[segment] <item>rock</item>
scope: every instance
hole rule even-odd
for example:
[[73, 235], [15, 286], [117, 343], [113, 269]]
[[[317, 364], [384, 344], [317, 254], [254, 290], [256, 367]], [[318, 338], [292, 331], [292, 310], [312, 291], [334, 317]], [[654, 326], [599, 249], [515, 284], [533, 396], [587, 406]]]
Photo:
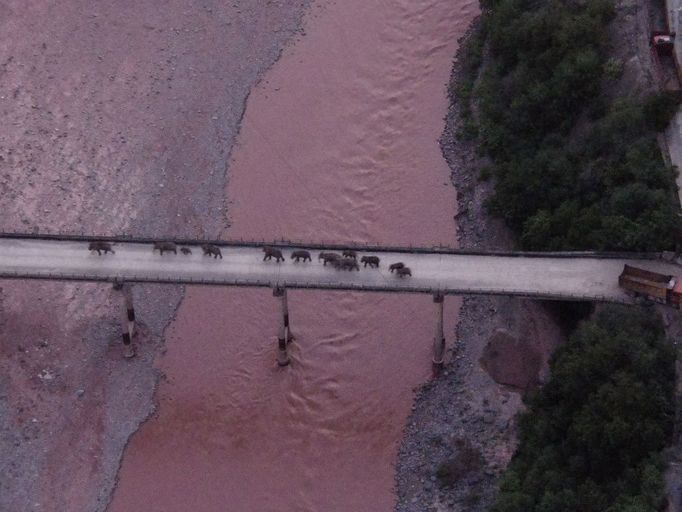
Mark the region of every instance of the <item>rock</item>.
[[670, 251], [663, 251], [661, 254], [661, 259], [671, 262], [675, 259], [676, 255], [674, 252]]
[[524, 391], [537, 384], [542, 363], [542, 357], [535, 347], [528, 343], [519, 340], [506, 330], [498, 329], [491, 337], [484, 349], [480, 362], [484, 370], [499, 384], [507, 385]]
[[54, 372], [53, 372], [48, 369], [43, 369], [38, 375], [39, 378], [44, 381], [49, 381], [53, 380], [56, 376]]
[[82, 389], [78, 389], [77, 391], [76, 389], [75, 395], [79, 398], [80, 398], [84, 395], [85, 391]]

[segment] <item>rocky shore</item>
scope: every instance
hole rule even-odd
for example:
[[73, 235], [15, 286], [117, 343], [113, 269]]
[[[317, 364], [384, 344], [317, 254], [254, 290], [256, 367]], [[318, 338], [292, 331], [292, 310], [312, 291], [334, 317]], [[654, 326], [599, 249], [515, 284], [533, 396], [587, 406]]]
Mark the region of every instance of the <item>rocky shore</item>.
[[[547, 376], [547, 360], [552, 351], [567, 336], [558, 325], [559, 306], [546, 303], [497, 297], [466, 297], [463, 304], [450, 361], [440, 375], [418, 390], [412, 414], [407, 423], [396, 472], [397, 511], [450, 510], [476, 512], [486, 511], [494, 501], [498, 479], [514, 451], [516, 440], [514, 416], [523, 407], [521, 396], [523, 390], [541, 383]], [[499, 220], [491, 218], [484, 209], [484, 201], [491, 195], [493, 182], [479, 180], [479, 169], [486, 163], [476, 155], [474, 142], [459, 140], [456, 135], [462, 125], [457, 97], [452, 97], [441, 142], [443, 153], [452, 171], [452, 181], [457, 190], [459, 209], [456, 219], [460, 248], [513, 249], [515, 240]], [[624, 64], [620, 79], [610, 84], [607, 92], [616, 96], [655, 90], [661, 86], [659, 73], [649, 48], [647, 37], [652, 25], [660, 24], [660, 5], [646, 2], [623, 1], [616, 2], [616, 17], [609, 27], [610, 51], [614, 60]], [[682, 471], [678, 425], [674, 445], [665, 453], [670, 465], [666, 476], [670, 511], [680, 510]], [[659, 307], [667, 332], [673, 343], [680, 338], [682, 331], [678, 317], [671, 309]], [[453, 85], [461, 75], [461, 64], [456, 60], [451, 77]], [[677, 397], [681, 394], [678, 382]]]
[[[210, 0], [195, 8], [180, 0], [171, 0], [162, 7], [143, 2], [125, 4], [0, 2], [0, 26], [6, 36], [0, 48], [0, 109], [4, 121], [0, 136], [0, 231], [56, 233], [132, 234], [151, 236], [219, 237], [228, 224], [224, 195], [227, 157], [237, 134], [249, 92], [299, 30], [306, 0], [286, 0], [257, 4], [236, 0], [228, 5]], [[138, 358], [122, 360], [119, 323], [120, 297], [105, 285], [4, 281], [0, 290], [0, 474], [0, 511], [101, 511], [106, 508], [128, 439], [154, 410], [154, 393], [159, 374], [153, 367], [154, 358], [163, 348], [163, 333], [182, 296], [182, 287], [135, 286], [138, 318], [143, 328], [136, 338]]]
[[[397, 512], [451, 511], [484, 512], [494, 501], [498, 479], [511, 457], [516, 445], [515, 415], [523, 407], [521, 395], [547, 377], [547, 360], [554, 349], [565, 337], [547, 306], [535, 301], [511, 298], [482, 296], [464, 298], [455, 335], [456, 340], [444, 369], [431, 381], [417, 391], [412, 413], [407, 422], [396, 471]], [[459, 246], [464, 249], [514, 249], [513, 237], [500, 221], [489, 216], [484, 209], [484, 201], [491, 194], [492, 183], [478, 180], [478, 170], [485, 162], [475, 154], [475, 143], [456, 138], [461, 125], [458, 99], [452, 96], [440, 145], [452, 172], [451, 179], [457, 191], [459, 210], [456, 218]], [[460, 78], [460, 65], [456, 59], [452, 70], [451, 84]]]

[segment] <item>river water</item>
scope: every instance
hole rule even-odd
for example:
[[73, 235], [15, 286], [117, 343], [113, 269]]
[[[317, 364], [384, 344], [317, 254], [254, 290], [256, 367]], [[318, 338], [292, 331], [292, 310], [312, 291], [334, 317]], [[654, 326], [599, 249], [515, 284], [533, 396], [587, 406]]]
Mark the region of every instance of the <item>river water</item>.
[[[413, 398], [413, 389], [430, 378], [434, 311], [431, 297], [341, 292], [289, 291], [289, 305], [294, 341], [291, 347], [292, 365], [281, 370], [276, 364], [277, 303], [269, 289], [188, 288], [177, 316], [166, 332], [167, 351], [156, 363], [166, 376], [158, 388], [158, 413], [134, 435], [125, 453], [110, 511], [156, 510], [165, 512], [282, 511], [391, 511], [395, 500], [392, 490], [397, 449]], [[478, 11], [474, 0], [324, 0], [314, 3], [307, 16], [304, 35], [291, 44], [250, 95], [237, 144], [232, 153], [227, 190], [231, 227], [223, 235], [229, 237], [417, 245], [455, 245], [456, 195], [438, 145], [447, 107], [446, 86], [458, 40]], [[452, 344], [458, 303], [449, 297], [445, 307], [447, 343]]]

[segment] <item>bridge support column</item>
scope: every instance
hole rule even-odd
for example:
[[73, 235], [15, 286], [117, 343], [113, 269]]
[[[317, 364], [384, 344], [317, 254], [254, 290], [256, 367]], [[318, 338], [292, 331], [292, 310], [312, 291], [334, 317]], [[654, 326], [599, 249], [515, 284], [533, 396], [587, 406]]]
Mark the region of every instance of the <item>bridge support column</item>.
[[444, 362], [445, 340], [443, 329], [444, 294], [438, 293], [433, 296], [433, 300], [436, 306], [436, 324], [433, 342], [433, 364], [435, 368], [441, 368]]
[[286, 289], [277, 287], [273, 291], [273, 296], [280, 298], [281, 320], [278, 331], [278, 346], [277, 361], [278, 365], [282, 367], [288, 365], [290, 361], [287, 349], [288, 342], [292, 339], [290, 331], [287, 295]]
[[122, 339], [124, 347], [124, 357], [130, 358], [135, 356], [135, 350], [132, 344], [135, 328], [135, 315], [131, 284], [119, 281], [114, 283], [114, 289], [120, 291], [122, 295], [122, 311], [121, 315], [122, 331]]

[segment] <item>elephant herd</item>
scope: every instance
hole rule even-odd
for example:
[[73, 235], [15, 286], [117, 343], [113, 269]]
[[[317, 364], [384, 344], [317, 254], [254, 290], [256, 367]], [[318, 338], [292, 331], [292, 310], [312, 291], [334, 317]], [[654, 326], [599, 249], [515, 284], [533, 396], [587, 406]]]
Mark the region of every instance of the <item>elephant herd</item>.
[[[356, 250], [344, 250], [341, 254], [330, 252], [319, 252], [318, 261], [322, 260], [325, 267], [328, 263], [337, 270], [360, 271]], [[273, 259], [278, 263], [285, 261], [281, 249], [270, 246], [263, 246], [262, 250], [264, 254], [263, 261], [269, 261]], [[103, 241], [94, 241], [89, 243], [88, 249], [100, 255], [110, 253], [115, 254], [111, 243]], [[154, 242], [152, 251], [163, 255], [166, 251], [177, 255], [178, 247], [175, 242]], [[401, 278], [412, 275], [411, 269], [401, 262], [389, 264], [389, 271]], [[222, 252], [219, 246], [212, 244], [201, 244], [201, 248], [204, 256], [211, 256], [215, 259], [222, 258]], [[306, 250], [293, 250], [290, 258], [297, 263], [301, 261], [306, 262], [313, 262], [310, 252]], [[360, 261], [365, 269], [368, 265], [372, 268], [379, 268], [380, 260], [379, 256], [361, 256]], [[186, 255], [192, 255], [190, 247], [179, 247], [181, 254]]]

